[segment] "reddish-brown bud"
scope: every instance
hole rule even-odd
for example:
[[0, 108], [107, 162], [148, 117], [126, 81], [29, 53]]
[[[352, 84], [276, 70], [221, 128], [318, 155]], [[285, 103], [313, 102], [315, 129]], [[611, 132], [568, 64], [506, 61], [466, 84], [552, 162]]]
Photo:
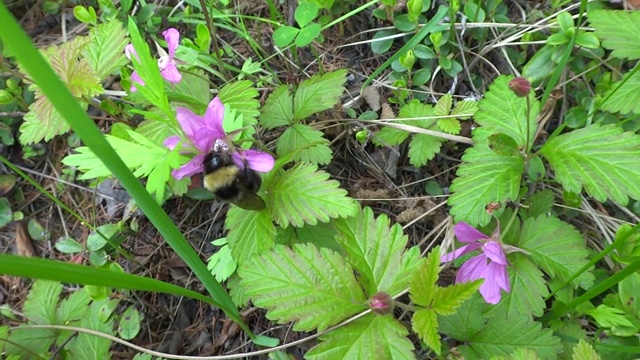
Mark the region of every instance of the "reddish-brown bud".
[[513, 79], [509, 82], [509, 88], [519, 97], [524, 97], [528, 96], [531, 90], [531, 84], [526, 78], [522, 77], [518, 77]]
[[394, 302], [390, 295], [384, 292], [377, 292], [373, 297], [369, 299], [369, 305], [371, 310], [376, 313], [382, 315], [390, 314], [393, 310]]

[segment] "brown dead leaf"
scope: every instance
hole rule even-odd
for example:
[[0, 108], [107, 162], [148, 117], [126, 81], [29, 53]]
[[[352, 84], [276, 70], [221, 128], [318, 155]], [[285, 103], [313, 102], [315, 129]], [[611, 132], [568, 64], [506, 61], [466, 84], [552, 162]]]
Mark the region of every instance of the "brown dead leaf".
[[382, 110], [380, 115], [380, 119], [386, 119], [384, 120], [394, 119], [397, 117], [388, 103], [383, 103], [382, 106]]
[[363, 91], [362, 96], [365, 100], [371, 109], [372, 110], [376, 112], [381, 108], [380, 98], [380, 94], [379, 89], [373, 86], [367, 86]]
[[15, 238], [16, 250], [18, 256], [30, 257], [34, 256], [35, 252], [31, 243], [31, 239], [30, 239], [26, 229], [22, 222], [16, 222], [16, 234]]

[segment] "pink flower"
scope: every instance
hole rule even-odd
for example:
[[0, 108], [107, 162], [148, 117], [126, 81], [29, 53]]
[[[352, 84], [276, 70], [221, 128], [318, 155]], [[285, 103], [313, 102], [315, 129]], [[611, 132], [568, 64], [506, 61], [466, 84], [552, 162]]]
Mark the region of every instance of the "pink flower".
[[459, 241], [467, 244], [451, 253], [442, 256], [441, 261], [444, 262], [451, 261], [461, 256], [472, 252], [476, 250], [481, 250], [480, 254], [467, 260], [460, 268], [456, 277], [456, 283], [472, 281], [479, 279], [484, 279], [484, 283], [480, 286], [480, 293], [487, 302], [491, 304], [497, 304], [501, 298], [501, 289], [510, 292], [510, 285], [507, 272], [507, 260], [503, 249], [502, 244], [499, 240], [499, 234], [489, 237], [466, 223], [460, 222], [454, 226], [454, 232]]
[[[167, 43], [168, 53], [158, 46], [157, 47], [160, 57], [158, 60], [158, 66], [161, 72], [161, 76], [170, 82], [177, 83], [181, 81], [181, 75], [176, 67], [175, 52], [179, 43], [179, 32], [173, 28], [169, 28], [162, 33]], [[130, 90], [132, 92], [138, 91], [134, 83], [141, 85], [145, 84], [137, 72], [134, 71], [131, 76], [132, 85]], [[125, 47], [125, 54], [130, 60], [133, 55], [139, 60], [139, 59], [132, 44], [130, 44]]]
[[[207, 154], [214, 150], [214, 146], [219, 146], [225, 149], [230, 149], [223, 127], [224, 107], [219, 98], [215, 97], [209, 104], [203, 116], [198, 116], [188, 109], [184, 108], [177, 108], [176, 117], [186, 138], [182, 145], [181, 151], [196, 154], [191, 160], [172, 172], [172, 176], [178, 180], [204, 171], [203, 162]], [[270, 154], [255, 150], [233, 150], [232, 157], [237, 166], [243, 168], [247, 166], [254, 171], [267, 172], [273, 168], [275, 160]], [[179, 136], [175, 135], [165, 139], [164, 145], [173, 150], [182, 140]]]

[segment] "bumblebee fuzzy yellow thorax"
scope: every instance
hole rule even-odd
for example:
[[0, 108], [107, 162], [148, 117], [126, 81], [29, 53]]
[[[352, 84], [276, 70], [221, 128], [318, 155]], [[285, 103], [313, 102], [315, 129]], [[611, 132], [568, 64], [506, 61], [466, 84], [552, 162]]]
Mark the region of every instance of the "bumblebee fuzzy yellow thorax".
[[203, 187], [212, 192], [215, 192], [220, 189], [224, 188], [233, 184], [240, 169], [236, 166], [226, 166], [215, 170], [204, 175], [203, 180]]

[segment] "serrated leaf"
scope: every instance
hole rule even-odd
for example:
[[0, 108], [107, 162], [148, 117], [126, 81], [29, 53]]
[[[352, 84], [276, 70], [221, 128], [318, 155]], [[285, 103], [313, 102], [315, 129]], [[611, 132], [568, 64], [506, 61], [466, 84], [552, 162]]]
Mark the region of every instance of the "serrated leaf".
[[478, 101], [465, 100], [457, 102], [454, 108], [451, 112], [451, 115], [457, 115], [457, 118], [461, 120], [465, 120], [469, 118], [474, 115], [478, 110]]
[[76, 291], [65, 299], [61, 301], [59, 306], [56, 311], [58, 322], [61, 324], [66, 324], [72, 321], [78, 320], [83, 317], [91, 300], [87, 292], [83, 290]]
[[543, 315], [546, 306], [544, 298], [550, 294], [544, 279], [544, 275], [532, 261], [526, 256], [520, 254], [516, 254], [510, 257], [510, 265], [508, 268], [509, 282], [511, 285], [511, 292], [502, 298], [500, 302], [487, 313], [487, 316], [517, 316], [521, 314], [531, 314], [538, 317]]
[[[143, 136], [133, 131], [128, 131], [129, 135], [133, 138], [134, 142], [108, 135], [106, 137], [110, 144], [122, 159], [129, 169], [133, 169], [135, 177], [141, 177], [149, 175], [157, 165], [165, 161], [169, 150], [158, 146]], [[109, 176], [112, 174], [96, 155], [87, 147], [80, 147], [76, 149], [77, 153], [66, 157], [61, 161], [68, 166], [76, 166], [80, 171], [86, 172], [79, 178], [83, 180]]]
[[[85, 333], [79, 333], [75, 339], [69, 342], [66, 348], [72, 358], [79, 359], [106, 359], [110, 357], [109, 349], [111, 345], [111, 341], [105, 338]], [[113, 329], [113, 319], [104, 322], [100, 320], [100, 309], [103, 304], [109, 301], [109, 298], [101, 301], [94, 301], [87, 310], [85, 316], [81, 319], [77, 325], [79, 327], [94, 330], [103, 333], [112, 335], [115, 333]]]
[[588, 18], [591, 25], [596, 29], [595, 33], [602, 41], [602, 47], [612, 50], [611, 56], [619, 58], [626, 58], [631, 60], [640, 59], [640, 50], [637, 46], [637, 42], [640, 37], [640, 13], [636, 12], [601, 10], [593, 10], [588, 12]]
[[120, 20], [113, 20], [106, 23], [101, 23], [91, 29], [89, 33], [90, 40], [82, 53], [90, 62], [95, 73], [99, 79], [104, 79], [115, 71], [118, 70], [128, 62], [124, 53], [124, 49], [127, 44], [126, 33]]
[[408, 131], [405, 131], [387, 126], [384, 127], [372, 137], [372, 140], [375, 145], [382, 146], [392, 146], [400, 144], [408, 138], [410, 134]]
[[347, 73], [346, 69], [343, 69], [321, 75], [315, 75], [300, 84], [294, 96], [294, 120], [302, 120], [318, 112], [330, 109], [338, 102], [339, 97], [343, 92]]
[[254, 83], [248, 80], [243, 80], [229, 83], [220, 89], [219, 95], [218, 95], [222, 103], [230, 107], [243, 116], [243, 126], [251, 126], [257, 124], [257, 118], [260, 114], [260, 103], [257, 98], [259, 94], [255, 88]]
[[603, 96], [606, 100], [607, 96], [609, 98], [601, 104], [601, 109], [607, 111], [614, 113], [619, 112], [622, 114], [627, 114], [629, 113], [640, 114], [640, 90], [640, 72], [631, 72], [624, 75], [622, 80], [613, 84], [609, 90]]
[[235, 259], [232, 255], [230, 247], [225, 243], [225, 245], [221, 247], [208, 259], [207, 264], [207, 268], [215, 277], [217, 281], [221, 283], [225, 281], [236, 271], [237, 267], [237, 263]]
[[246, 211], [236, 206], [232, 206], [227, 213], [225, 227], [230, 230], [227, 235], [227, 240], [234, 259], [240, 264], [242, 264], [255, 254], [259, 254], [273, 247], [276, 231], [271, 218], [267, 211]]
[[441, 269], [440, 248], [436, 247], [427, 255], [426, 259], [417, 270], [410, 282], [410, 297], [412, 301], [418, 305], [425, 307], [431, 307], [437, 280]]
[[439, 355], [441, 354], [441, 343], [437, 325], [437, 317], [436, 313], [428, 309], [422, 309], [415, 312], [412, 318], [412, 328], [419, 336], [422, 341]]
[[438, 120], [437, 124], [440, 130], [441, 130], [446, 133], [453, 134], [458, 134], [461, 130], [461, 126], [460, 122], [456, 118], [450, 117], [446, 118], [443, 118]]
[[[584, 240], [580, 233], [570, 225], [554, 217], [539, 216], [541, 217], [528, 219], [523, 223], [520, 236], [520, 241], [515, 245], [530, 253], [531, 259], [551, 277], [558, 277], [564, 281], [576, 273], [588, 262], [587, 258], [588, 254]], [[585, 289], [589, 289], [593, 285], [594, 278], [591, 273], [585, 272], [572, 282], [576, 286], [580, 286]]]
[[411, 165], [418, 167], [423, 166], [439, 152], [442, 144], [445, 140], [444, 139], [424, 134], [414, 134], [409, 145], [409, 157]]
[[540, 358], [547, 359], [556, 359], [556, 353], [561, 349], [560, 340], [556, 337], [554, 337], [551, 329], [542, 329], [541, 324], [533, 321], [525, 314], [516, 315], [508, 318], [494, 318], [490, 319], [482, 330], [469, 339], [457, 339], [468, 343], [458, 348], [466, 360], [481, 359], [487, 359], [492, 356], [501, 355], [509, 355], [525, 344], [527, 348], [534, 350]]
[[446, 287], [436, 287], [433, 291], [433, 302], [431, 306], [432, 310], [439, 315], [449, 315], [454, 313], [457, 308], [461, 306], [462, 303], [470, 298], [475, 293], [476, 293], [482, 284], [482, 280], [477, 280], [472, 282], [465, 282]]
[[[79, 98], [96, 96], [104, 92], [99, 79], [88, 60], [82, 57], [80, 53], [85, 48], [85, 44], [76, 44], [72, 42], [68, 42], [58, 46], [53, 46], [46, 49], [45, 53], [52, 67], [60, 77], [74, 97]], [[85, 39], [80, 41], [87, 41]]]
[[308, 125], [302, 124], [294, 124], [288, 127], [280, 137], [277, 144], [276, 151], [280, 157], [288, 154], [292, 154], [292, 160], [297, 161], [302, 161], [314, 164], [324, 165], [329, 163], [332, 158], [332, 151], [329, 145], [329, 141], [325, 138], [323, 133], [315, 129]]
[[537, 217], [546, 214], [552, 210], [554, 204], [555, 196], [551, 190], [546, 189], [535, 193], [525, 201], [525, 205], [529, 206], [528, 210], [527, 210], [529, 217]]
[[353, 216], [359, 211], [359, 204], [347, 196], [347, 191], [338, 187], [339, 183], [334, 180], [329, 180], [329, 174], [322, 171], [317, 171], [317, 166], [302, 163], [298, 163], [279, 177], [275, 178], [265, 187], [269, 189], [265, 199], [267, 206], [276, 222], [283, 227], [290, 225], [300, 227], [305, 224], [315, 225], [317, 221], [326, 222], [333, 218]]
[[584, 187], [588, 194], [602, 202], [609, 198], [623, 205], [627, 205], [629, 196], [635, 199], [640, 199], [640, 184], [637, 180], [640, 176], [640, 136], [632, 132], [626, 132], [616, 125], [608, 125], [602, 126], [594, 124], [588, 127], [560, 135], [549, 141], [543, 146], [540, 152], [549, 162], [555, 173], [556, 178], [563, 186], [565, 190], [577, 193]]
[[317, 249], [313, 244], [295, 244], [291, 249], [280, 245], [253, 258], [238, 269], [241, 279], [241, 286], [246, 289], [246, 294], [252, 298], [254, 305], [267, 309], [267, 318], [281, 323], [295, 321], [294, 330], [299, 331], [323, 330], [356, 313], [365, 309], [366, 298], [356, 280], [353, 272], [340, 255], [326, 248]]
[[586, 314], [591, 316], [597, 322], [598, 326], [607, 328], [616, 327], [623, 327], [621, 326], [633, 327], [632, 323], [624, 317], [625, 311], [602, 304], [597, 307], [597, 308], [586, 311]]
[[175, 134], [171, 128], [166, 124], [158, 121], [152, 120], [145, 120], [137, 126], [135, 131], [142, 136], [146, 138], [150, 141], [155, 145], [159, 147], [164, 147], [163, 143], [166, 138], [170, 136]]
[[601, 358], [595, 350], [589, 343], [582, 339], [580, 339], [578, 344], [573, 348], [572, 360], [600, 360]]
[[434, 115], [444, 116], [449, 115], [450, 112], [453, 104], [453, 98], [451, 94], [446, 94], [439, 99], [434, 107]]
[[486, 145], [476, 144], [474, 147], [467, 149], [462, 159], [465, 163], [461, 165], [456, 173], [458, 177], [453, 181], [450, 189], [453, 194], [447, 202], [451, 207], [451, 213], [457, 222], [462, 221], [466, 222], [473, 226], [479, 225], [484, 226], [491, 220], [491, 215], [486, 212], [485, 207], [490, 203], [517, 199], [520, 188], [521, 176], [525, 169], [523, 156], [506, 156], [497, 154], [491, 151]]
[[[492, 84], [482, 100], [478, 104], [479, 110], [475, 115], [475, 121], [480, 125], [488, 129], [493, 133], [503, 133], [514, 139], [521, 149], [525, 146], [525, 141], [527, 132], [526, 99], [518, 97], [508, 86], [509, 81], [514, 77], [510, 76], [499, 76]], [[530, 95], [531, 107], [531, 115], [529, 118], [529, 146], [533, 146], [533, 137], [535, 133], [537, 125], [536, 121], [540, 106], [539, 102], [535, 101], [535, 95], [532, 91]]]
[[[168, 98], [175, 107], [179, 103], [184, 104], [197, 114], [202, 114], [213, 97], [209, 91], [209, 83], [205, 71], [200, 69], [193, 69], [188, 72], [182, 72], [182, 79], [178, 84], [165, 82], [165, 91], [167, 92]], [[154, 121], [154, 123], [162, 124], [162, 121]], [[140, 132], [139, 128], [135, 129]]]
[[293, 121], [293, 97], [291, 96], [289, 86], [283, 84], [270, 94], [265, 103], [261, 111], [260, 120], [260, 125], [266, 128], [270, 129], [291, 124]]
[[[54, 108], [49, 100], [42, 95], [36, 97], [36, 99], [29, 107], [29, 112], [23, 118], [24, 122], [20, 127], [20, 135], [19, 140], [21, 144], [26, 145], [37, 143], [43, 140], [47, 141], [52, 139], [54, 136], [68, 132], [71, 128], [58, 111]], [[87, 108], [87, 104], [79, 103], [83, 110]], [[39, 94], [38, 90], [35, 94]]]
[[414, 359], [413, 346], [409, 340], [405, 337], [408, 333], [405, 327], [391, 316], [378, 316], [370, 314], [336, 330], [330, 332], [320, 337], [321, 342], [304, 355], [306, 359], [321, 360], [347, 359], [360, 360]]
[[[34, 354], [44, 354], [48, 352], [58, 336], [58, 334], [52, 329], [42, 329], [38, 328], [34, 329], [18, 328], [11, 331], [5, 345], [5, 353], [2, 355], [7, 355], [8, 359], [12, 359], [16, 360], [21, 359], [31, 359]], [[25, 344], [28, 345], [28, 349], [25, 349]], [[22, 346], [17, 346], [13, 344], [19, 344]], [[14, 358], [10, 357], [12, 356], [17, 356]]]
[[487, 320], [483, 316], [484, 309], [489, 305], [482, 299], [478, 293], [470, 299], [464, 302], [457, 310], [454, 314], [446, 316], [439, 317], [439, 329], [441, 333], [459, 340], [470, 339], [478, 332], [482, 330], [485, 325]]
[[383, 214], [375, 218], [371, 208], [366, 207], [358, 215], [336, 223], [336, 228], [340, 234], [336, 238], [347, 256], [347, 260], [358, 273], [360, 282], [365, 290], [365, 294], [370, 297], [381, 291], [394, 295], [398, 293], [406, 287], [407, 279], [398, 279], [402, 256], [408, 240], [399, 224], [390, 225], [389, 218]]
[[23, 306], [23, 312], [24, 316], [34, 323], [40, 325], [57, 324], [56, 309], [60, 294], [62, 290], [62, 284], [57, 282], [45, 280], [36, 280], [28, 294]]

